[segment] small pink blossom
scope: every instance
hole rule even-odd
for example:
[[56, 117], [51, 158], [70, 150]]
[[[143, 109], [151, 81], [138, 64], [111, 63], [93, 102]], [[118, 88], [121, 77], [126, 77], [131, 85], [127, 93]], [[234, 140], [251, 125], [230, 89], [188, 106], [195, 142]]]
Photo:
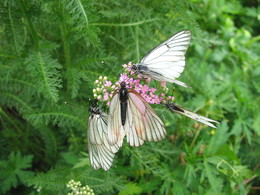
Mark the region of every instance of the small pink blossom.
[[112, 85], [112, 82], [107, 80], [104, 85], [106, 87], [108, 87]]
[[156, 89], [154, 88], [150, 88], [150, 91], [153, 93], [155, 93]]
[[162, 81], [164, 82], [161, 82], [161, 86], [164, 87], [166, 87], [166, 82]]
[[104, 94], [104, 98], [103, 96], [104, 101], [107, 101], [109, 98], [109, 93], [107, 92]]

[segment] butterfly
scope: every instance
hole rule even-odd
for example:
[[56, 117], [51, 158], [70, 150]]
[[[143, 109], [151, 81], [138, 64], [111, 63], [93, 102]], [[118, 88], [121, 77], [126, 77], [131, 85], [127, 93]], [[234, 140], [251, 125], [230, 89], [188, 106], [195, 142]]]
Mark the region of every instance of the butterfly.
[[153, 109], [140, 94], [133, 90], [127, 89], [125, 82], [120, 82], [121, 88], [114, 93], [110, 103], [109, 109], [108, 120], [108, 139], [110, 144], [118, 143], [121, 148], [124, 136], [128, 137], [127, 138], [127, 142], [132, 146], [137, 147], [143, 145], [144, 141], [159, 141], [165, 138], [166, 134], [165, 126], [163, 122]]
[[131, 69], [140, 76], [145, 77], [143, 78], [149, 77], [158, 81], [163, 81], [173, 83], [175, 83], [184, 87], [190, 87], [184, 83], [180, 81], [176, 80], [180, 75], [183, 71], [185, 66], [185, 54], [189, 46], [191, 38], [191, 31], [187, 30], [183, 31], [179, 32], [174, 35], [150, 51], [140, 62], [133, 65]]
[[207, 125], [214, 128], [218, 128], [216, 126], [212, 124], [212, 122], [215, 123], [219, 124], [220, 123], [216, 121], [206, 117], [200, 115], [190, 111], [172, 102], [168, 103], [167, 102], [166, 106], [171, 112], [175, 112], [188, 117], [192, 119]]
[[95, 169], [97, 169], [101, 168], [107, 171], [111, 166], [112, 165], [115, 154], [119, 149], [119, 147], [117, 143], [110, 145], [108, 142], [108, 125], [107, 127], [108, 119], [108, 115], [101, 110], [102, 109], [97, 106], [97, 101], [93, 101], [91, 107], [89, 108], [90, 114], [91, 112], [88, 122], [88, 149], [90, 158], [90, 162], [91, 166]]

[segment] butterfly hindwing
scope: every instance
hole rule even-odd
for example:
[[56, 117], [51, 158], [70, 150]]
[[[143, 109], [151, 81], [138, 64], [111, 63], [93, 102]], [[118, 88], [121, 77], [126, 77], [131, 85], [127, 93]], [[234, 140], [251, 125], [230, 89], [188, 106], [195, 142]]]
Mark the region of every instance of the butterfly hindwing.
[[108, 142], [108, 132], [107, 125], [107, 114], [101, 112], [99, 113], [91, 113], [91, 116], [89, 117], [88, 126], [88, 147], [90, 159], [90, 163], [93, 168], [96, 169], [103, 168], [101, 169], [107, 170], [111, 167], [115, 154], [119, 149], [119, 147], [117, 144], [111, 145]]
[[145, 141], [159, 141], [165, 138], [166, 134], [165, 126], [163, 122], [160, 118], [155, 112], [152, 107], [148, 104], [144, 98], [135, 91], [130, 89], [129, 94], [129, 105], [130, 109], [133, 114], [133, 122], [135, 127], [136, 133], [138, 137]]

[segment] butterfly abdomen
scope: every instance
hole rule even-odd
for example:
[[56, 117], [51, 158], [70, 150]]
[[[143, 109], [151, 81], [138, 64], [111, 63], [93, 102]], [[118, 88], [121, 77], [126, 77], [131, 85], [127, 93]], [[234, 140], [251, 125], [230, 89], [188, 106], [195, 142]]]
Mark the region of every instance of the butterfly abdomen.
[[168, 105], [167, 103], [167, 107], [172, 111], [175, 111], [184, 112], [184, 110], [178, 107], [173, 103], [169, 103]]
[[123, 126], [125, 125], [126, 117], [127, 103], [128, 102], [122, 102], [120, 103], [121, 113], [121, 122]]
[[128, 96], [128, 91], [125, 86], [125, 83], [121, 83], [121, 89], [119, 91], [120, 106], [121, 118], [121, 124], [124, 126], [126, 119], [127, 104]]

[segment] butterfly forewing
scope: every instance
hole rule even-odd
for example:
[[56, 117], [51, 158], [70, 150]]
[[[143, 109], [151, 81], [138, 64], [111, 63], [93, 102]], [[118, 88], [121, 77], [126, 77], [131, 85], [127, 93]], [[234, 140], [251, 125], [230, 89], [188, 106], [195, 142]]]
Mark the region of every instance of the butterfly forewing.
[[120, 147], [121, 147], [125, 133], [122, 126], [121, 121], [120, 105], [119, 94], [117, 91], [113, 96], [112, 100], [111, 100], [109, 108], [108, 123], [108, 138], [109, 144], [114, 145], [112, 144], [118, 143]]
[[185, 66], [185, 54], [189, 46], [191, 37], [191, 33], [189, 30], [185, 30], [178, 33], [159, 45], [147, 54], [141, 61], [141, 62], [136, 64], [137, 68], [136, 68], [139, 75], [146, 77], [150, 77], [154, 79], [159, 81], [163, 81], [175, 83], [183, 86], [188, 87], [187, 85], [174, 79], [178, 78], [183, 71]]

